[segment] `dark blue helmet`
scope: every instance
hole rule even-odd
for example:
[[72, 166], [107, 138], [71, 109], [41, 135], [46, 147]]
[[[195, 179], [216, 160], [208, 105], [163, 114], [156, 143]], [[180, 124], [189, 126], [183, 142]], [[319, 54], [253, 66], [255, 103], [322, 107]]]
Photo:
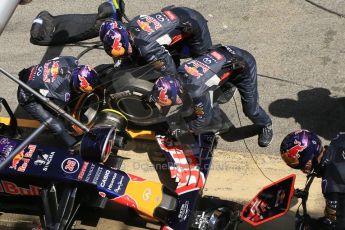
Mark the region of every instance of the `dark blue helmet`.
[[309, 171], [311, 170], [312, 165], [306, 164], [309, 162], [313, 162], [320, 153], [322, 149], [322, 145], [321, 141], [317, 135], [307, 130], [298, 130], [287, 135], [283, 140], [280, 147], [280, 152], [282, 157], [286, 164], [293, 168], [298, 169]]
[[[115, 27], [115, 24], [113, 24], [114, 27], [108, 30], [104, 35], [102, 40], [105, 52], [110, 56], [116, 58], [118, 58], [124, 55], [130, 55], [132, 52], [132, 47], [129, 40], [129, 35], [125, 28], [123, 26], [119, 27]], [[104, 26], [104, 32], [106, 29], [107, 25]], [[116, 24], [119, 25], [119, 23]], [[100, 35], [101, 37], [101, 32]]]
[[109, 30], [114, 29], [120, 29], [125, 28], [125, 27], [122, 22], [118, 21], [114, 19], [106, 19], [101, 25], [99, 31], [100, 40], [103, 41], [105, 35]]
[[79, 66], [73, 70], [72, 75], [72, 82], [73, 88], [77, 91], [87, 93], [91, 92], [96, 86], [98, 84], [99, 78], [97, 73], [94, 69], [87, 65], [81, 65]]
[[157, 102], [159, 104], [163, 106], [168, 106], [173, 105], [182, 104], [182, 99], [181, 101], [180, 95], [182, 92], [182, 88], [179, 82], [173, 77], [169, 76], [165, 76], [158, 79], [157, 79], [151, 92], [151, 101]]

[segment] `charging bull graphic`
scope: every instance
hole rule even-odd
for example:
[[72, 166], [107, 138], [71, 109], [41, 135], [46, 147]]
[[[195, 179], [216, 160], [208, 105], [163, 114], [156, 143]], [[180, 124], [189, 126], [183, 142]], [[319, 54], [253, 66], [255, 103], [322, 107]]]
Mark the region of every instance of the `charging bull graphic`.
[[206, 65], [198, 61], [192, 60], [184, 65], [184, 69], [188, 74], [197, 78], [198, 78], [204, 75], [209, 69], [210, 68]]
[[20, 152], [14, 157], [12, 161], [12, 165], [9, 167], [17, 171], [21, 172], [25, 172], [26, 169], [30, 161], [33, 154], [36, 149], [36, 145], [29, 145]]
[[162, 26], [155, 18], [148, 16], [142, 16], [141, 18], [137, 20], [137, 23], [140, 28], [145, 31], [149, 34], [150, 34], [160, 29]]
[[295, 140], [294, 144], [296, 144], [291, 148], [287, 151], [288, 152], [282, 154], [282, 157], [286, 163], [287, 162], [291, 167], [296, 167], [299, 163], [299, 157], [300, 157], [299, 153], [304, 150], [307, 146], [303, 146], [300, 141]]

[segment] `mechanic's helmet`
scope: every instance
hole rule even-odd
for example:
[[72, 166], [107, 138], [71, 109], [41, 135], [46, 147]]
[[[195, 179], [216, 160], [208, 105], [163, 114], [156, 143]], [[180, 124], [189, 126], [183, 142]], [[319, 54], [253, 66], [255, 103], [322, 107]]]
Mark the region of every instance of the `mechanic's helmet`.
[[[280, 149], [281, 156], [287, 165], [291, 167], [296, 169], [300, 169], [306, 172], [311, 171], [312, 165], [316, 166], [316, 159], [319, 155], [322, 149], [322, 145], [321, 141], [317, 135], [307, 130], [297, 130], [287, 135], [283, 140], [281, 144]], [[311, 165], [307, 162], [312, 162], [313, 164]]]
[[100, 40], [103, 41], [105, 34], [111, 29], [118, 29], [125, 28], [122, 22], [118, 21], [114, 19], [106, 19], [101, 25], [99, 31]]
[[[125, 28], [122, 25], [121, 27], [117, 26], [116, 28], [112, 28], [107, 31], [104, 36], [102, 40], [104, 48], [104, 49], [108, 55], [115, 58], [119, 58], [124, 55], [130, 55], [132, 52], [132, 47], [129, 40], [129, 35]], [[105, 31], [107, 25], [106, 25], [105, 23], [104, 28]], [[118, 21], [116, 25], [119, 25]], [[101, 32], [100, 35], [101, 37]]]
[[99, 79], [97, 72], [94, 69], [87, 65], [81, 65], [79, 66], [73, 70], [72, 75], [72, 84], [74, 89], [79, 92], [89, 93], [90, 92], [95, 88], [98, 83]]
[[163, 76], [156, 80], [153, 87], [152, 92], [151, 90], [150, 101], [151, 101], [155, 102], [162, 106], [169, 106], [173, 105], [182, 104], [181, 95], [183, 91], [181, 86], [177, 79], [173, 77], [169, 76]]

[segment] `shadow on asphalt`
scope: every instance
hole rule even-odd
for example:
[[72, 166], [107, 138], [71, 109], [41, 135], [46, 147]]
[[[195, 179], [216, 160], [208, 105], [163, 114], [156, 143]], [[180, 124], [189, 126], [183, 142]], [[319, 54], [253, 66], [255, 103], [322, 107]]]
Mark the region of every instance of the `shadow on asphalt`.
[[313, 88], [315, 89], [304, 90], [297, 93], [297, 100], [286, 98], [277, 100], [271, 103], [269, 107], [269, 112], [274, 116], [281, 118], [294, 118], [297, 123], [299, 123], [302, 129], [307, 129], [316, 133], [320, 136], [330, 141], [338, 132], [345, 131], [345, 125], [344, 121], [345, 113], [345, 97], [338, 98], [336, 97], [332, 97], [330, 90], [323, 88]]
[[257, 135], [258, 135], [259, 131], [260, 130], [258, 126], [254, 125], [249, 125], [245, 126], [239, 127], [238, 128], [234, 126], [229, 129], [226, 133], [220, 134], [220, 137], [225, 141], [229, 142], [233, 142], [247, 138]]

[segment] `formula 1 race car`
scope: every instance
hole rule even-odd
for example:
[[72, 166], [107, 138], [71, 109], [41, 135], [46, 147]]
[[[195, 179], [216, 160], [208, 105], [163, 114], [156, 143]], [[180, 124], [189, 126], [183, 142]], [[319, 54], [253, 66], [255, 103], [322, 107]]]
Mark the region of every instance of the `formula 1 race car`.
[[[6, 212], [25, 213], [39, 215], [44, 229], [70, 229], [80, 210], [92, 207], [104, 208], [107, 202], [114, 202], [135, 210], [139, 215], [147, 220], [159, 222], [162, 229], [237, 229], [239, 222], [245, 221], [255, 226], [271, 220], [283, 215], [289, 210], [290, 202], [295, 192], [296, 196], [302, 199], [304, 211], [303, 216], [296, 214], [299, 226], [303, 226], [303, 220], [307, 218], [306, 205], [307, 195], [312, 179], [309, 180], [305, 189], [295, 191], [293, 187], [295, 175], [287, 177], [266, 187], [250, 202], [242, 210], [241, 215], [227, 203], [211, 196], [207, 205], [200, 205], [201, 201], [207, 197], [202, 197], [202, 191], [205, 185], [212, 158], [213, 151], [216, 146], [217, 138], [212, 132], [195, 136], [195, 144], [188, 146], [180, 145], [177, 141], [165, 136], [157, 134], [156, 140], [168, 161], [170, 174], [177, 184], [175, 191], [171, 191], [158, 182], [150, 181], [121, 170], [120, 164], [110, 167], [103, 163], [86, 161], [82, 158], [83, 154], [79, 155], [73, 154], [66, 149], [30, 143], [40, 132], [40, 128], [26, 139], [22, 140], [12, 137], [18, 134], [16, 120], [5, 99], [1, 98], [1, 102], [11, 118], [10, 125], [1, 124], [0, 147], [1, 162], [0, 167], [0, 210]], [[90, 157], [92, 150], [97, 151], [101, 145], [101, 154], [108, 155], [114, 145], [117, 134], [114, 126], [97, 126], [85, 134], [81, 145], [87, 153], [85, 157]]]

